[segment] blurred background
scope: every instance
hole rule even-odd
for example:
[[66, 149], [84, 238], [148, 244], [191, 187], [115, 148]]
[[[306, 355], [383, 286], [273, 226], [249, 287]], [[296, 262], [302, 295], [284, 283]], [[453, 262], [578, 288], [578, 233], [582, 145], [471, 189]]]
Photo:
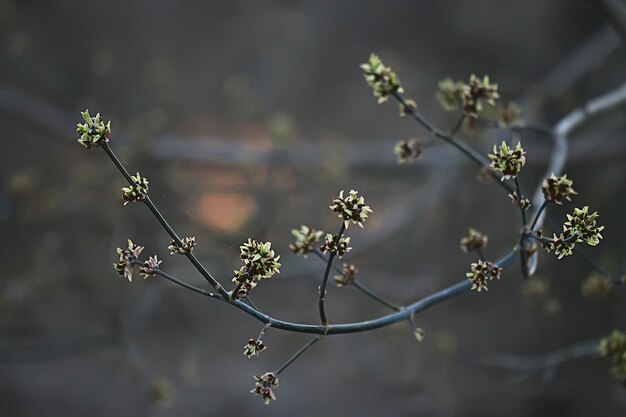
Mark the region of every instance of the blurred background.
[[[464, 295], [416, 316], [427, 337], [418, 344], [406, 322], [365, 334], [329, 337], [314, 347], [281, 375], [276, 400], [269, 408], [251, 394], [253, 376], [277, 368], [309, 337], [270, 329], [263, 339], [269, 349], [250, 361], [242, 355], [244, 344], [261, 330], [261, 324], [237, 310], [155, 278], [127, 282], [110, 267], [128, 237], [165, 260], [161, 268], [205, 289], [207, 284], [184, 258], [167, 254], [168, 237], [143, 204], [121, 205], [119, 189], [125, 182], [100, 150], [85, 150], [76, 141], [75, 126], [86, 107], [112, 121], [111, 145], [132, 173], [138, 170], [150, 179], [150, 195], [181, 235], [197, 236], [196, 254], [214, 275], [226, 283], [240, 264], [238, 246], [249, 237], [272, 241], [283, 262], [280, 277], [262, 282], [253, 292], [255, 303], [268, 314], [290, 321], [317, 323], [317, 290], [324, 268], [318, 259], [290, 255], [291, 230], [303, 224], [335, 233], [340, 223], [327, 207], [339, 190], [359, 189], [375, 212], [362, 230], [349, 228], [354, 250], [342, 260], [357, 265], [361, 282], [398, 304], [407, 304], [461, 280], [474, 257], [459, 250], [459, 241], [471, 226], [489, 235], [487, 256], [496, 259], [516, 244], [520, 214], [496, 185], [477, 181], [477, 169], [450, 147], [441, 146], [413, 121], [399, 116], [396, 103], [377, 105], [358, 67], [374, 51], [395, 70], [420, 111], [444, 129], [450, 129], [460, 115], [442, 110], [434, 96], [438, 80], [448, 76], [465, 81], [471, 73], [488, 74], [499, 84], [502, 102], [517, 101], [523, 118], [552, 126], [577, 106], [624, 83], [626, 51], [603, 2], [587, 0], [467, 1], [207, 1], [72, 1], [0, 0], [0, 414], [4, 416], [59, 415], [124, 416], [356, 415], [439, 416], [618, 416], [626, 410], [626, 392], [609, 374], [609, 359], [571, 361], [549, 371], [522, 372], [485, 365], [497, 352], [529, 357], [606, 335], [612, 328], [626, 328], [626, 292], [616, 289], [600, 302], [581, 296], [581, 284], [593, 271], [578, 255], [559, 261], [542, 251], [537, 276], [524, 282], [517, 267], [508, 269], [488, 293]], [[613, 273], [624, 274], [626, 191], [624, 106], [591, 121], [573, 135], [566, 170], [579, 194], [572, 204], [549, 210], [548, 217], [559, 225], [575, 205], [589, 204], [606, 227], [602, 244], [587, 251]], [[475, 128], [460, 135], [485, 155], [496, 142], [520, 137], [528, 153], [521, 186], [530, 191], [542, 177], [553, 145], [550, 139], [538, 133]], [[332, 323], [366, 320], [389, 312], [354, 289], [329, 286], [327, 309]], [[398, 166], [392, 149], [397, 139], [419, 138], [429, 148], [415, 164]]]

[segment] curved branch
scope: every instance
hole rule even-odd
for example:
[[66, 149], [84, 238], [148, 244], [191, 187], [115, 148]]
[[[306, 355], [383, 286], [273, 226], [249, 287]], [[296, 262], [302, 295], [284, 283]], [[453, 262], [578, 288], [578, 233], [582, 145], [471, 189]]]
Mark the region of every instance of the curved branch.
[[[470, 292], [471, 284], [470, 280], [465, 280], [419, 300], [397, 312], [374, 319], [365, 321], [341, 324], [317, 325], [289, 322], [274, 318], [239, 300], [233, 300], [229, 303], [249, 315], [273, 328], [293, 332], [323, 335], [328, 334], [342, 334], [362, 332], [388, 326], [405, 320], [416, 314], [444, 301]], [[499, 267], [504, 268], [511, 264], [517, 255], [517, 247], [493, 263]], [[172, 282], [179, 283], [183, 281], [177, 280]]]
[[[568, 138], [571, 133], [595, 116], [611, 110], [626, 103], [626, 82], [620, 86], [620, 87], [594, 99], [591, 100], [581, 107], [571, 112], [558, 122], [553, 129], [554, 147], [551, 158], [546, 171], [544, 177], [548, 177], [553, 173], [556, 175], [561, 175], [567, 158], [569, 149], [568, 144]], [[542, 206], [543, 199], [543, 195], [540, 182], [537, 187], [533, 196], [532, 202], [532, 206], [537, 208], [532, 217], [536, 217], [538, 208]], [[536, 224], [536, 228], [541, 228], [545, 219], [545, 211], [539, 215]]]

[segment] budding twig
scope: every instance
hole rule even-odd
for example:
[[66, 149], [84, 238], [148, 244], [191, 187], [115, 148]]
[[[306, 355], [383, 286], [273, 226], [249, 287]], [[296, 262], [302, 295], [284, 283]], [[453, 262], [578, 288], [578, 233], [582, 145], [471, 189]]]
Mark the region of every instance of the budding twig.
[[[483, 168], [489, 168], [489, 163], [484, 157], [484, 156], [463, 141], [451, 136], [431, 123], [413, 108], [407, 104], [404, 98], [399, 93], [395, 92], [391, 94], [403, 107], [406, 113], [426, 129], [429, 133], [454, 147], [462, 153], [477, 165]], [[507, 183], [500, 181], [500, 177], [490, 169], [488, 169], [488, 174], [508, 193], [513, 191], [512, 187]]]
[[[196, 287], [181, 280], [159, 269], [153, 270], [154, 274], [162, 277], [176, 284], [199, 294], [220, 300], [224, 299], [219, 295], [203, 289]], [[136, 266], [142, 266], [144, 262], [138, 261], [133, 261], [132, 264]]]
[[[226, 290], [206, 269], [198, 260], [192, 252], [189, 252], [184, 254], [201, 274], [222, 297], [227, 301], [230, 297], [229, 293]], [[152, 201], [148, 195], [143, 201], [150, 210], [162, 226], [178, 246], [184, 246], [180, 238], [166, 220]], [[134, 182], [131, 176], [107, 143], [104, 143], [100, 146], [129, 183], [130, 185], [134, 185]]]

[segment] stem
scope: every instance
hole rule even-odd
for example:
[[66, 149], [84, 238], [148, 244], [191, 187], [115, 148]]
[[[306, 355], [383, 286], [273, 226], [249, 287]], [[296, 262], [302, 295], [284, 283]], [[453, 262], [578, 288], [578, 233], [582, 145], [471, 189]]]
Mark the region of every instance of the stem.
[[549, 201], [544, 199], [544, 200], [540, 207], [535, 215], [535, 216], [529, 229], [530, 231], [534, 231], [534, 229], [542, 213], [547, 206], [549, 202]]
[[282, 372], [305, 352], [317, 342], [323, 338], [323, 335], [317, 335], [311, 339], [304, 345], [290, 358], [278, 369], [273, 373], [278, 376]]
[[383, 298], [371, 290], [364, 286], [359, 282], [355, 278], [350, 285], [354, 286], [357, 289], [362, 292], [369, 297], [383, 305], [387, 307], [396, 311], [401, 311], [402, 308], [395, 304]]
[[[199, 261], [191, 251], [184, 254], [191, 262], [194, 266], [219, 294], [226, 300], [230, 300], [230, 295], [226, 290], [206, 269]], [[178, 246], [183, 246], [181, 240], [152, 201], [148, 195], [143, 201], [150, 210], [162, 226]], [[135, 184], [126, 168], [123, 165], [106, 142], [101, 145], [101, 147], [129, 183], [131, 185], [135, 185]]]
[[260, 311], [260, 310], [252, 300], [250, 296], [249, 295], [245, 297], [246, 301], [255, 309]]
[[448, 136], [452, 137], [453, 136], [454, 136], [462, 125], [465, 120], [466, 116], [464, 113], [463, 113], [458, 120], [451, 130], [449, 131]]
[[[553, 243], [554, 239], [543, 237], [541, 237], [534, 233], [526, 235], [529, 237], [531, 237], [536, 240], [541, 242], [542, 243]], [[574, 242], [578, 238], [578, 234], [574, 234], [563, 241], [566, 243], [570, 243]], [[599, 265], [597, 267], [601, 268]]]
[[[471, 292], [471, 282], [466, 279], [462, 281], [419, 300], [397, 312], [386, 315], [375, 319], [352, 323], [329, 325], [315, 325], [289, 322], [276, 319], [261, 312], [238, 300], [230, 303], [247, 314], [264, 323], [270, 324], [272, 328], [299, 333], [306, 333], [322, 335], [331, 334], [344, 334], [369, 331], [394, 324], [408, 319], [412, 314], [416, 314], [444, 301]], [[517, 255], [517, 250], [513, 249], [493, 264], [504, 269], [511, 264]]]
[[[155, 275], [158, 275], [176, 284], [199, 294], [220, 300], [222, 300], [222, 297], [209, 291], [196, 287], [181, 280], [167, 273], [158, 269], [154, 271]], [[144, 262], [138, 261], [133, 261], [132, 264], [136, 266], [142, 266]]]
[[261, 340], [262, 337], [267, 330], [271, 327], [270, 324], [266, 324], [262, 329], [259, 334], [257, 338], [257, 341]]
[[240, 290], [243, 285], [243, 282], [239, 282], [231, 293], [231, 298], [234, 299], [238, 299], [237, 294], [239, 290]]
[[533, 122], [524, 120], [520, 120], [504, 128], [499, 125], [498, 121], [492, 120], [487, 119], [482, 117], [478, 117], [477, 121], [487, 128], [498, 129], [509, 129], [512, 131], [524, 131], [524, 130], [533, 132], [550, 137], [554, 135], [551, 127], [543, 124], [539, 122]]
[[520, 121], [519, 123], [514, 124], [509, 127], [512, 131], [523, 131], [525, 130], [541, 134], [550, 137], [554, 136], [551, 127], [537, 122]]
[[[324, 302], [325, 302], [326, 288], [329, 275], [333, 260], [336, 255], [336, 252], [331, 252], [328, 259], [327, 264], [322, 282], [320, 286], [319, 293], [319, 308], [320, 318], [323, 325], [326, 326], [328, 322], [326, 316]], [[347, 222], [343, 221], [339, 232], [337, 240], [340, 240], [345, 230]]]

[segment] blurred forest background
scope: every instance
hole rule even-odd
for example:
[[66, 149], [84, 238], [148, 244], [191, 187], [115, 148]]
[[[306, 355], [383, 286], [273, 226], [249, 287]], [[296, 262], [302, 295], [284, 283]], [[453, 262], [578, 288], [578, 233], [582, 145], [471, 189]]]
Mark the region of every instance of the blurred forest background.
[[[184, 258], [168, 256], [169, 238], [143, 205], [121, 206], [123, 179], [100, 150], [87, 151], [76, 142], [75, 126], [86, 107], [112, 121], [111, 145], [132, 172], [139, 170], [151, 180], [151, 195], [180, 234], [197, 236], [196, 253], [214, 275], [226, 283], [239, 263], [238, 246], [249, 237], [271, 241], [284, 262], [279, 278], [264, 282], [254, 290], [255, 303], [271, 315], [291, 321], [318, 322], [317, 289], [324, 267], [314, 256], [306, 260], [289, 254], [290, 230], [304, 224], [334, 232], [339, 223], [327, 206], [339, 190], [355, 188], [363, 194], [375, 212], [363, 230], [350, 229], [355, 250], [342, 260], [356, 264], [363, 283], [402, 305], [463, 279], [473, 257], [460, 251], [458, 242], [471, 225], [489, 235], [488, 257], [497, 258], [517, 243], [519, 213], [499, 188], [476, 180], [477, 169], [451, 148], [442, 146], [411, 120], [399, 117], [396, 103], [378, 106], [358, 67], [374, 51], [395, 70], [420, 110], [445, 130], [453, 125], [459, 114], [443, 112], [434, 96], [437, 81], [447, 76], [466, 81], [470, 73], [487, 74], [500, 85], [501, 99], [519, 102], [523, 118], [552, 125], [579, 105], [624, 83], [626, 51], [600, 3], [592, 0], [463, 1], [210, 1], [144, 0], [72, 1], [0, 0], [0, 415], [185, 416], [297, 415], [302, 416], [617, 416], [626, 413], [626, 391], [610, 376], [608, 359], [581, 360], [531, 375], [486, 366], [482, 361], [497, 352], [528, 356], [606, 335], [612, 328], [626, 328], [626, 292], [616, 290], [600, 302], [581, 297], [580, 283], [593, 271], [577, 256], [558, 261], [542, 252], [537, 276], [524, 282], [518, 269], [509, 268], [487, 294], [471, 294], [437, 306], [415, 317], [427, 338], [418, 344], [406, 323], [363, 334], [327, 337], [281, 375], [276, 401], [269, 407], [248, 393], [254, 384], [252, 376], [276, 368], [308, 338], [271, 329], [263, 339], [270, 348], [252, 361], [242, 355], [243, 345], [261, 329], [261, 324], [238, 311], [155, 278], [128, 282], [114, 273], [115, 249], [129, 237], [165, 259], [162, 268], [199, 286], [207, 285]], [[610, 270], [624, 274], [626, 191], [625, 107], [596, 118], [573, 136], [566, 170], [579, 194], [571, 204], [548, 213], [559, 224], [575, 205], [589, 204], [606, 227], [604, 242], [588, 251]], [[553, 143], [543, 135], [491, 129], [460, 133], [485, 155], [496, 142], [518, 136], [529, 153], [521, 184], [530, 191], [543, 174]], [[327, 309], [332, 323], [376, 318], [388, 311], [354, 290], [329, 286]], [[415, 137], [433, 145], [414, 165], [398, 165], [392, 151], [396, 140]]]

